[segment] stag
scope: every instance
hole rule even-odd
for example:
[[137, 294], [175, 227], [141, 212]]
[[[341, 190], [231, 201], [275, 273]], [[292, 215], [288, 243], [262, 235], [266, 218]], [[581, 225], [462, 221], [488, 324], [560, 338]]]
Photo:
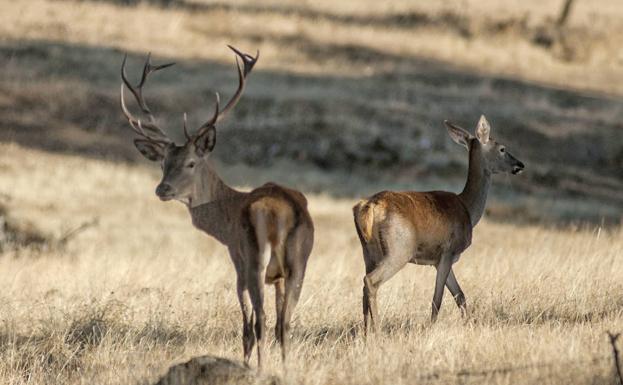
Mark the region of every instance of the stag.
[[[281, 346], [281, 355], [284, 363], [290, 343], [290, 321], [301, 292], [307, 261], [313, 245], [314, 227], [307, 209], [307, 201], [302, 193], [271, 182], [248, 192], [239, 191], [227, 185], [215, 170], [210, 158], [216, 142], [216, 125], [238, 102], [244, 90], [247, 78], [259, 56], [259, 50], [255, 57], [228, 46], [235, 53], [239, 81], [237, 90], [222, 110], [217, 92], [214, 114], [193, 133], [189, 132], [185, 113], [183, 128], [186, 143], [177, 146], [158, 125], [143, 96], [143, 87], [149, 75], [174, 64], [152, 65], [148, 55], [139, 83], [133, 87], [126, 74], [126, 55], [121, 66], [121, 108], [135, 134], [134, 145], [146, 159], [162, 163], [162, 178], [156, 189], [156, 195], [163, 201], [178, 200], [187, 206], [194, 226], [219, 241], [227, 247], [237, 275], [237, 293], [242, 313], [242, 339], [245, 365], [249, 363], [253, 348], [257, 342], [258, 369], [262, 368], [265, 344], [264, 284], [274, 284], [276, 294], [276, 318], [275, 335]], [[123, 93], [126, 86], [132, 94], [146, 120], [135, 117], [126, 106]]]

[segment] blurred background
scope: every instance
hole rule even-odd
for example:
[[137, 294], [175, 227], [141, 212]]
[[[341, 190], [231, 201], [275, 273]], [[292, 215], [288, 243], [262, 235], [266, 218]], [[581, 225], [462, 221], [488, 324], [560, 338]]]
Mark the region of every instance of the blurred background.
[[[170, 136], [182, 140], [182, 114], [187, 111], [191, 127], [197, 127], [212, 114], [214, 92], [218, 91], [225, 100], [235, 89], [237, 80], [230, 43], [248, 53], [262, 52], [241, 102], [219, 129], [215, 157], [227, 182], [252, 187], [272, 179], [306, 191], [353, 199], [384, 189], [447, 189], [460, 192], [466, 175], [467, 153], [450, 140], [441, 121], [448, 118], [472, 131], [479, 116], [485, 114], [493, 126], [492, 135], [528, 166], [524, 175], [496, 177], [488, 218], [527, 222], [567, 223], [571, 222], [620, 223], [623, 204], [623, 8], [618, 0], [527, 0], [371, 1], [352, 0], [276, 1], [129, 0], [71, 1], [57, 0], [5, 1], [0, 2], [0, 142], [13, 145], [11, 155], [0, 154], [5, 165], [29, 156], [25, 149], [127, 164], [151, 170], [155, 187], [160, 167], [144, 160], [132, 145], [133, 135], [119, 108], [120, 65], [125, 52], [129, 55], [128, 74], [137, 81], [145, 56], [151, 51], [155, 63], [174, 61], [178, 64], [152, 77], [145, 88], [147, 101]], [[12, 192], [0, 185], [0, 193], [7, 206]]]

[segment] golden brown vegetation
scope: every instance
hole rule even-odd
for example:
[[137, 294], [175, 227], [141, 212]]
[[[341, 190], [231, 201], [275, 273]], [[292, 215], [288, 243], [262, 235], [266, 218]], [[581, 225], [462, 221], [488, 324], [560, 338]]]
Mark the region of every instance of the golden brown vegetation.
[[[241, 355], [240, 316], [235, 292], [234, 273], [224, 249], [192, 228], [185, 210], [178, 204], [162, 204], [152, 193], [157, 174], [138, 167], [43, 153], [11, 145], [2, 145], [0, 185], [3, 193], [10, 196], [11, 217], [35, 223], [40, 232], [50, 237], [96, 215], [100, 224], [76, 236], [63, 250], [42, 251], [28, 247], [4, 251], [0, 263], [2, 332], [0, 376], [7, 383], [92, 383], [111, 384], [142, 383], [153, 380], [173, 363], [195, 355], [212, 354], [239, 359]], [[537, 366], [506, 373], [488, 374], [487, 381], [494, 383], [602, 383], [612, 376], [612, 363], [605, 330], [619, 330], [623, 324], [623, 233], [620, 228], [551, 229], [540, 226], [523, 226], [485, 221], [476, 230], [474, 243], [456, 267], [470, 305], [469, 317], [462, 320], [450, 297], [446, 295], [439, 322], [429, 326], [430, 299], [434, 280], [434, 268], [408, 267], [382, 289], [380, 295], [383, 325], [381, 334], [366, 342], [360, 334], [361, 321], [360, 298], [363, 269], [359, 246], [350, 218], [350, 201], [312, 194], [310, 208], [317, 226], [317, 239], [293, 329], [295, 333], [289, 375], [294, 383], [315, 384], [338, 383], [410, 383], [421, 377], [431, 382], [483, 381], [483, 377], [460, 377], [459, 371]], [[282, 374], [277, 346], [273, 348], [268, 363], [269, 371]], [[269, 325], [274, 325], [272, 301], [268, 301]]]
[[[194, 229], [181, 204], [159, 202], [153, 193], [160, 171], [138, 159], [118, 110], [118, 72], [123, 50], [134, 60], [150, 49], [158, 59], [179, 61], [179, 67], [155, 80], [148, 92], [157, 115], [167, 118], [174, 136], [184, 109], [197, 121], [208, 114], [213, 90], [227, 92], [231, 86], [231, 57], [225, 43], [263, 52], [245, 96], [231, 120], [220, 129], [216, 155], [225, 180], [247, 188], [271, 179], [305, 190], [318, 233], [293, 327], [295, 335], [287, 379], [300, 384], [425, 383], [609, 383], [615, 378], [605, 330], [623, 331], [623, 231], [620, 224], [623, 157], [621, 130], [622, 57], [619, 38], [623, 30], [622, 10], [617, 0], [577, 1], [564, 39], [545, 46], [537, 41], [541, 28], [558, 13], [560, 1], [459, 1], [453, 2], [361, 1], [191, 2], [168, 8], [143, 3], [123, 7], [122, 1], [78, 2], [35, 0], [3, 3], [0, 15], [0, 142], [0, 379], [6, 384], [150, 384], [173, 363], [204, 353], [241, 359], [240, 313], [235, 293], [234, 272], [224, 248]], [[482, 111], [492, 116], [493, 128], [527, 165], [526, 176], [496, 179], [488, 217], [476, 228], [473, 244], [455, 268], [468, 300], [469, 316], [463, 320], [447, 292], [438, 323], [428, 324], [435, 269], [409, 266], [383, 287], [379, 294], [383, 331], [367, 342], [360, 336], [363, 263], [350, 209], [356, 197], [385, 188], [460, 189], [467, 155], [448, 140], [440, 122], [446, 117], [472, 123]], [[283, 376], [277, 348], [272, 348], [267, 371]], [[272, 289], [267, 292], [269, 324], [274, 325]], [[63, 237], [84, 223], [92, 224], [63, 243]]]
[[[617, 81], [623, 61], [623, 54], [616, 38], [623, 30], [620, 6], [616, 0], [578, 1], [571, 17], [569, 34], [572, 40], [552, 53], [541, 45], [532, 43], [537, 29], [545, 23], [556, 18], [562, 2], [530, 0], [518, 3], [507, 1], [483, 1], [417, 2], [398, 0], [380, 2], [371, 0], [337, 2], [325, 0], [302, 4], [296, 0], [255, 2], [244, 0], [221, 2], [196, 0], [179, 2], [181, 6], [164, 9], [149, 5], [149, 0], [132, 7], [120, 7], [124, 0], [68, 2], [62, 1], [36, 0], [4, 4], [1, 28], [2, 38], [10, 39], [61, 41], [73, 44], [91, 44], [144, 53], [146, 46], [157, 55], [189, 59], [206, 59], [229, 63], [231, 55], [225, 50], [214, 49], [228, 44], [262, 48], [262, 68], [328, 75], [340, 73], [352, 76], [361, 73], [371, 74], [382, 69], [375, 63], [344, 64], [350, 61], [348, 55], [365, 55], [374, 60], [374, 53], [441, 60], [489, 74], [514, 76], [532, 81], [621, 94], [623, 86]], [[331, 48], [342, 48], [344, 52], [331, 55]], [[314, 50], [326, 52], [328, 56], [314, 55]], [[355, 53], [355, 46], [368, 48]]]

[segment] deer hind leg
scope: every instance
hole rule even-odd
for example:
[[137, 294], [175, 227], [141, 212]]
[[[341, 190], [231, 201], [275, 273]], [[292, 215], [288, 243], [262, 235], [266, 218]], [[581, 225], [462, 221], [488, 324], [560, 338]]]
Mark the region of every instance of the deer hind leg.
[[286, 280], [285, 285], [285, 298], [282, 315], [281, 338], [280, 337], [281, 345], [281, 350], [282, 360], [285, 364], [291, 341], [290, 324], [293, 313], [299, 299], [302, 288], [303, 278], [304, 273], [297, 271], [293, 271]]
[[257, 346], [258, 370], [261, 372], [263, 365], [263, 358], [265, 354], [265, 315], [263, 307], [264, 297], [264, 276], [267, 264], [271, 256], [271, 250], [268, 240], [268, 236], [267, 219], [265, 213], [257, 211], [252, 214], [252, 220], [254, 231], [249, 232], [242, 240], [243, 244], [245, 267], [247, 286], [255, 320], [254, 331]]
[[276, 318], [275, 331], [275, 338], [281, 345], [282, 343], [283, 308], [285, 299], [285, 282], [284, 278], [280, 278], [274, 281], [275, 289]]
[[377, 237], [369, 242], [367, 246], [368, 255], [367, 253], [366, 267], [370, 266], [371, 270], [363, 279], [364, 285], [363, 292], [370, 318], [370, 324], [372, 331], [377, 332], [380, 320], [379, 316], [377, 298], [377, 292], [381, 285], [391, 278], [407, 264], [410, 259], [411, 253], [412, 239], [401, 232], [394, 233], [390, 231], [384, 232], [379, 231]]
[[242, 312], [243, 330], [243, 342], [244, 362], [247, 367], [249, 364], [250, 358], [255, 342], [255, 335], [253, 329], [252, 307], [250, 299], [249, 292], [244, 283], [244, 279], [238, 276], [237, 285], [237, 293]]
[[[375, 251], [374, 240], [370, 240], [370, 243], [363, 234], [358, 221], [358, 213], [355, 211], [355, 226], [362, 248], [366, 272], [366, 276], [372, 272], [376, 267], [376, 261], [378, 259], [371, 257]], [[364, 277], [364, 284], [362, 296], [362, 308], [364, 320], [364, 333], [366, 336], [369, 332], [370, 326], [371, 311], [369, 290], [366, 286]], [[360, 205], [356, 205], [356, 210], [359, 210]]]
[[436, 276], [435, 289], [432, 303], [432, 307], [431, 322], [435, 322], [437, 318], [442, 302], [444, 290], [446, 284], [451, 270], [452, 264], [452, 256], [444, 255], [436, 267], [437, 271]]
[[456, 279], [453, 269], [450, 269], [446, 283], [446, 287], [448, 288], [461, 312], [461, 316], [465, 316], [467, 311], [466, 306], [466, 301], [465, 296], [463, 292]]
[[294, 230], [286, 243], [286, 253], [288, 268], [288, 273], [285, 280], [285, 297], [282, 314], [281, 339], [282, 360], [285, 364], [291, 342], [290, 323], [295, 308], [299, 300], [301, 292], [308, 258], [311, 252], [313, 241], [313, 232], [305, 225], [301, 225]]
[[375, 269], [364, 277], [364, 299], [366, 299], [367, 297], [368, 309], [370, 316], [370, 325], [373, 332], [377, 332], [380, 319], [379, 318], [377, 298], [377, 292], [381, 285], [392, 277], [405, 266], [407, 262], [399, 258], [392, 260], [391, 255], [387, 255], [388, 258], [378, 264]]
[[391, 278], [407, 264], [411, 258], [413, 248], [415, 244], [413, 234], [403, 231], [395, 231], [397, 230], [407, 228], [408, 224], [401, 217], [394, 217], [385, 222], [376, 226], [376, 236], [367, 243], [367, 253], [364, 251], [367, 269], [372, 267], [372, 271], [366, 274], [363, 280], [364, 284], [364, 301], [367, 302], [367, 307], [370, 317], [371, 330], [378, 331], [379, 317], [377, 299], [377, 292], [381, 285]]
[[[364, 283], [363, 291], [362, 302], [364, 321], [364, 334], [367, 335], [371, 326], [370, 321], [371, 316], [370, 301], [369, 290], [365, 284], [365, 278]], [[375, 269], [376, 265], [374, 262], [369, 260], [367, 251], [364, 246], [364, 257], [366, 268], [366, 276], [369, 274]]]
[[[266, 319], [263, 307], [264, 297], [264, 282], [262, 278], [263, 272], [260, 265], [255, 264], [249, 268], [247, 277], [248, 281], [248, 285], [249, 295], [253, 309], [253, 313], [255, 317], [254, 333], [257, 343], [257, 350], [258, 368], [261, 372], [263, 365], [263, 357], [265, 354], [265, 317]], [[260, 258], [262, 258], [260, 253]]]
[[277, 224], [275, 233], [271, 240], [271, 255], [266, 272], [265, 282], [268, 284], [274, 284], [275, 288], [276, 319], [275, 330], [275, 337], [280, 344], [282, 343], [283, 315], [283, 311], [286, 293], [285, 285], [285, 278], [288, 274], [285, 261], [286, 254], [287, 222], [284, 218], [277, 216], [276, 223]]

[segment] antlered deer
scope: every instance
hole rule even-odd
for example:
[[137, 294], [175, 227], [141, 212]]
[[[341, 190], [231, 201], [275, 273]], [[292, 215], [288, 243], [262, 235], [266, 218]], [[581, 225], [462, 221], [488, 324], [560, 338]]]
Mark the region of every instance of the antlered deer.
[[518, 175], [524, 168], [523, 163], [511, 155], [504, 146], [490, 137], [490, 124], [482, 115], [477, 126], [475, 137], [465, 130], [448, 121], [444, 122], [452, 139], [469, 150], [469, 164], [467, 182], [462, 192], [458, 194], [442, 191], [418, 192], [381, 192], [361, 201], [353, 207], [355, 226], [362, 245], [366, 271], [364, 279], [363, 298], [364, 328], [367, 334], [370, 325], [374, 331], [378, 326], [377, 290], [408, 263], [436, 266], [437, 271], [432, 306], [432, 321], [436, 320], [442, 301], [444, 285], [448, 287], [462, 313], [466, 310], [465, 297], [452, 270], [452, 266], [471, 242], [473, 228], [483, 215], [492, 174], [506, 172]]
[[[216, 105], [214, 115], [193, 134], [188, 133], [185, 115], [183, 128], [186, 140], [181, 146], [175, 144], [158, 126], [143, 97], [142, 88], [148, 76], [152, 73], [173, 64], [153, 66], [148, 55], [140, 82], [134, 88], [128, 80], [125, 70], [126, 57], [122, 63], [121, 108], [134, 132], [141, 137], [134, 140], [135, 147], [149, 160], [161, 162], [163, 173], [162, 179], [156, 190], [156, 195], [163, 201], [174, 199], [183, 202], [188, 208], [194, 226], [217, 239], [227, 247], [237, 274], [237, 293], [242, 312], [244, 361], [248, 365], [252, 350], [257, 339], [258, 368], [262, 369], [262, 359], [265, 342], [264, 283], [275, 285], [277, 321], [275, 329], [276, 337], [281, 345], [282, 359], [285, 360], [289, 343], [290, 320], [300, 294], [308, 258], [312, 249], [314, 229], [307, 207], [306, 199], [301, 193], [272, 183], [268, 183], [249, 192], [240, 192], [228, 186], [215, 171], [209, 157], [215, 145], [216, 133], [216, 123], [234, 107], [242, 95], [247, 77], [259, 57], [259, 51], [255, 58], [230, 47], [237, 55], [236, 61], [239, 79], [238, 89], [223, 109], [219, 109], [219, 97], [216, 93]], [[143, 121], [132, 115], [126, 107], [124, 99], [124, 86], [130, 90], [147, 120]], [[243, 64], [241, 68], [239, 58]]]

